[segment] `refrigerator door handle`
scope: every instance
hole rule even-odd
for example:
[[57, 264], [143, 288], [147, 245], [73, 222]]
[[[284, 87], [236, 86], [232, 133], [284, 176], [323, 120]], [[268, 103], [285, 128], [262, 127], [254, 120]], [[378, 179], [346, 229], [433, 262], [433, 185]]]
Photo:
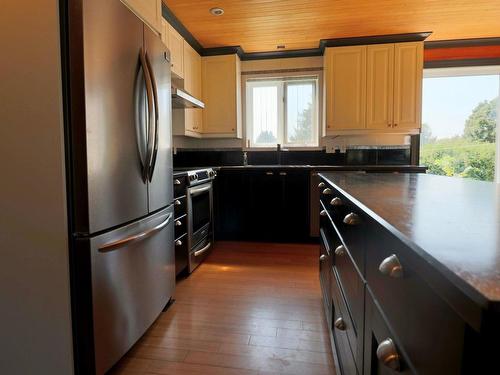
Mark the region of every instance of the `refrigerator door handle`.
[[144, 77], [146, 85], [147, 103], [148, 116], [147, 127], [147, 141], [146, 160], [144, 164], [143, 173], [143, 179], [145, 183], [148, 180], [150, 167], [152, 158], [154, 136], [152, 137], [153, 130], [154, 124], [154, 103], [152, 83], [151, 76], [149, 69], [149, 65], [147, 62], [146, 55], [143, 49], [141, 47], [140, 55], [140, 59], [142, 68], [144, 73]]
[[169, 213], [166, 219], [154, 227], [140, 233], [130, 236], [111, 242], [104, 244], [99, 247], [99, 252], [107, 252], [115, 250], [133, 242], [136, 242], [147, 238], [160, 231], [168, 225], [172, 219], [173, 215], [172, 213]]
[[158, 140], [159, 118], [159, 112], [158, 93], [155, 75], [147, 52], [145, 54], [146, 63], [148, 67], [148, 70], [150, 77], [152, 87], [152, 91], [154, 103], [154, 131], [153, 142], [151, 152], [151, 158], [149, 168], [149, 174], [148, 178], [151, 183], [155, 167], [157, 155], [158, 147]]

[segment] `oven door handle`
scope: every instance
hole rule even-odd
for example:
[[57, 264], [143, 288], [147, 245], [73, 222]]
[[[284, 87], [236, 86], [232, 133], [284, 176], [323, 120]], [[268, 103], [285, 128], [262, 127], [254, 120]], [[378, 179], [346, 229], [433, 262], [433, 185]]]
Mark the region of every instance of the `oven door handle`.
[[194, 255], [195, 257], [200, 255], [207, 251], [211, 246], [211, 242], [209, 242], [206, 246], [201, 249], [194, 252]]
[[212, 189], [212, 185], [210, 184], [206, 186], [203, 186], [190, 188], [189, 192], [191, 196], [195, 196]]

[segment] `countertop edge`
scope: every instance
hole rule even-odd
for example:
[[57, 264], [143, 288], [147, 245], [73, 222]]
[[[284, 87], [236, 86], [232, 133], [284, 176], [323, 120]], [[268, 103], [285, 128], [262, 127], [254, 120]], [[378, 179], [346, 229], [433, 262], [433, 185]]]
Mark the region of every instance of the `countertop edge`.
[[386, 229], [400, 240], [426, 262], [430, 266], [447, 280], [459, 291], [482, 309], [496, 311], [500, 311], [500, 301], [492, 300], [468, 283], [442, 263], [410, 239], [398, 229], [364, 204], [344, 189], [340, 187], [327, 176], [322, 173], [318, 174], [326, 180], [349, 199], [375, 221]]

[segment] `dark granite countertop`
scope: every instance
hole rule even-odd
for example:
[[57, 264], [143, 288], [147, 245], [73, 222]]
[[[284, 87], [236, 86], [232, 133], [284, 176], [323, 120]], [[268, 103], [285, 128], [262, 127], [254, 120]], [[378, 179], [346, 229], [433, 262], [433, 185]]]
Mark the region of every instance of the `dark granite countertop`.
[[375, 220], [401, 238], [422, 257], [464, 293], [483, 308], [500, 310], [500, 185], [494, 183], [422, 174], [391, 174], [375, 173], [365, 174], [345, 173], [322, 173], [321, 175]]
[[318, 171], [391, 171], [412, 172], [410, 171], [419, 172], [425, 172], [427, 168], [424, 166], [402, 165], [308, 165], [304, 164], [296, 165], [283, 165], [273, 164], [271, 165], [228, 165], [204, 167], [190, 167], [174, 168], [174, 174], [189, 170], [194, 170], [206, 168], [212, 168], [218, 170], [243, 170], [266, 169], [304, 169]]

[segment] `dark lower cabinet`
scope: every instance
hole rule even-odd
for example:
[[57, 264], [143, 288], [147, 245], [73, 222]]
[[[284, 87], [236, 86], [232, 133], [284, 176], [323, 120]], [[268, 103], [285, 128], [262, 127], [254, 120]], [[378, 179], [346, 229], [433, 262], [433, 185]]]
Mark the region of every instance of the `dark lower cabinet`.
[[259, 169], [248, 170], [224, 170], [219, 173], [215, 190], [216, 216], [216, 239], [223, 240], [237, 240], [283, 242], [310, 242], [309, 231], [309, 171], [305, 170], [273, 169]]

